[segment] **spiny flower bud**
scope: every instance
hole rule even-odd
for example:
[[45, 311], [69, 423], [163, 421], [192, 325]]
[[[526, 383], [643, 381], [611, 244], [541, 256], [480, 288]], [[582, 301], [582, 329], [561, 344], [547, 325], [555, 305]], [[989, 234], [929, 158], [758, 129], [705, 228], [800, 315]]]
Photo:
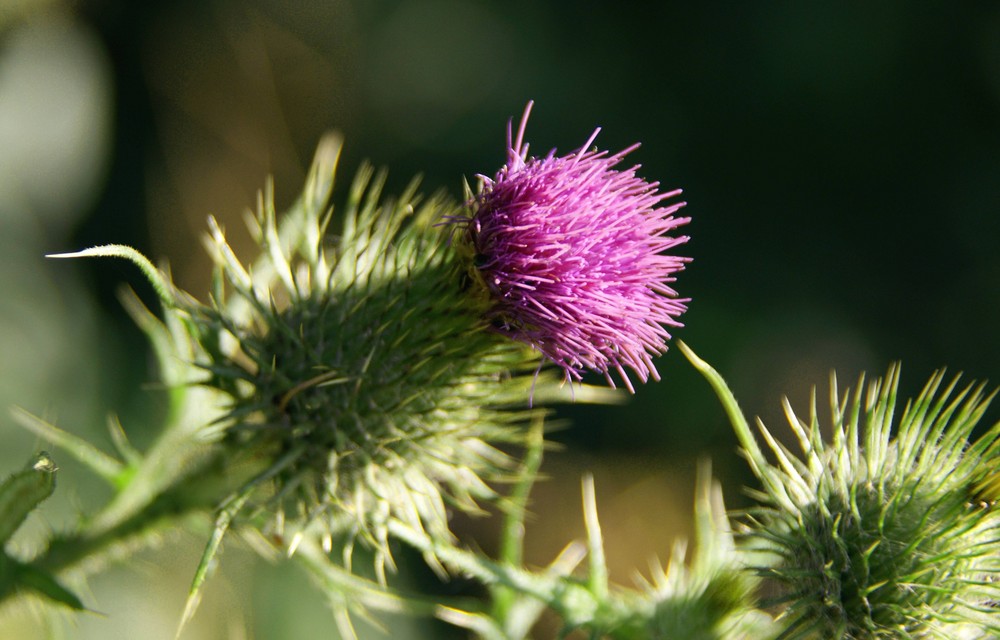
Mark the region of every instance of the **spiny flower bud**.
[[781, 638], [839, 638], [863, 640], [882, 638], [932, 638], [947, 639], [996, 637], [1000, 630], [1000, 510], [971, 500], [985, 469], [996, 469], [1000, 424], [970, 445], [969, 439], [988, 402], [981, 386], [970, 385], [953, 397], [957, 379], [940, 392], [944, 374], [935, 374], [915, 401], [907, 404], [893, 437], [892, 433], [899, 369], [893, 366], [885, 379], [870, 384], [866, 398], [860, 389], [839, 399], [834, 381], [831, 390], [833, 441], [823, 442], [814, 402], [808, 422], [799, 421], [786, 402], [786, 414], [803, 453], [796, 458], [762, 428], [762, 432], [778, 462], [769, 464], [755, 445], [743, 445], [762, 485], [761, 508], [753, 512], [750, 535], [774, 560], [760, 571], [780, 586], [786, 629]]
[[667, 235], [690, 220], [673, 216], [685, 203], [661, 204], [681, 192], [658, 193], [658, 183], [649, 183], [635, 175], [638, 167], [616, 168], [638, 144], [611, 155], [604, 151], [588, 150], [599, 130], [578, 150], [566, 156], [529, 157], [524, 134], [532, 103], [527, 104], [515, 140], [508, 122], [507, 163], [492, 180], [480, 175], [481, 187], [467, 215], [454, 218], [473, 263], [471, 271], [488, 301], [486, 314], [495, 331], [533, 347], [563, 370], [568, 381], [580, 380], [585, 369], [602, 373], [612, 387], [611, 372], [616, 370], [629, 390], [634, 390], [625, 369], [631, 369], [641, 381], [659, 377], [651, 358], [666, 351], [667, 327], [680, 326], [677, 318], [685, 311], [687, 299], [679, 299], [669, 284], [689, 259], [663, 253], [688, 240]]
[[333, 217], [327, 203], [337, 148], [321, 151], [320, 163], [331, 175], [314, 174], [299, 205], [278, 226], [269, 194], [263, 198], [250, 226], [262, 253], [252, 268], [245, 268], [235, 257], [220, 229], [215, 225], [209, 244], [218, 266], [219, 279], [213, 306], [192, 306], [191, 313], [209, 357], [210, 384], [229, 393], [233, 402], [224, 423], [227, 447], [256, 447], [276, 461], [268, 473], [276, 497], [300, 524], [317, 523], [332, 537], [363, 537], [387, 557], [388, 522], [394, 518], [446, 539], [448, 508], [476, 509], [477, 500], [496, 497], [485, 481], [508, 473], [506, 456], [493, 445], [520, 440], [534, 364], [530, 350], [490, 333], [462, 287], [462, 268], [446, 235], [434, 225], [457, 207], [439, 195], [422, 201], [414, 183], [396, 200], [380, 199], [384, 176], [363, 168], [354, 182], [336, 233], [329, 232]]
[[672, 556], [666, 568], [653, 563], [651, 581], [644, 581], [631, 607], [634, 612], [625, 622], [607, 635], [615, 640], [643, 640], [649, 638], [696, 640], [754, 640], [773, 637], [774, 625], [769, 615], [755, 608], [755, 592], [759, 587], [759, 579], [747, 571], [748, 555], [736, 547], [723, 502], [720, 484], [711, 480], [709, 466], [703, 464], [699, 471], [695, 509], [695, 544], [690, 560], [686, 559], [687, 545], [683, 540], [675, 543]]

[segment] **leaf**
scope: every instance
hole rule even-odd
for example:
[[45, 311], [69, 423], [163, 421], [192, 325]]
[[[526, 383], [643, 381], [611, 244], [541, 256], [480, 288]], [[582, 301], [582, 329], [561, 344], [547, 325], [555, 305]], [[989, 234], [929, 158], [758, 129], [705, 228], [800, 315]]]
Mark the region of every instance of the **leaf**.
[[183, 614], [174, 638], [180, 638], [185, 626], [193, 617], [199, 605], [204, 584], [208, 577], [223, 539], [233, 520], [245, 504], [251, 494], [254, 487], [250, 486], [241, 493], [234, 496], [224, 504], [217, 515], [213, 532], [205, 549], [191, 585]]
[[118, 482], [121, 475], [125, 470], [125, 466], [119, 461], [103, 452], [87, 441], [60, 429], [40, 418], [19, 407], [13, 407], [11, 411], [12, 418], [22, 426], [50, 443], [66, 452], [101, 477], [112, 486], [118, 486]]
[[24, 469], [11, 475], [0, 486], [0, 546], [6, 543], [31, 512], [54, 492], [56, 465], [45, 451], [38, 453]]
[[80, 598], [61, 584], [52, 575], [29, 565], [19, 565], [16, 570], [16, 579], [20, 587], [26, 587], [46, 597], [51, 600], [64, 605], [78, 611], [87, 610]]
[[110, 257], [126, 259], [138, 267], [146, 277], [154, 289], [157, 295], [166, 306], [171, 307], [177, 305], [177, 295], [171, 283], [161, 270], [157, 269], [147, 258], [134, 248], [124, 245], [111, 244], [92, 247], [77, 252], [50, 254], [45, 257], [57, 259], [92, 257]]

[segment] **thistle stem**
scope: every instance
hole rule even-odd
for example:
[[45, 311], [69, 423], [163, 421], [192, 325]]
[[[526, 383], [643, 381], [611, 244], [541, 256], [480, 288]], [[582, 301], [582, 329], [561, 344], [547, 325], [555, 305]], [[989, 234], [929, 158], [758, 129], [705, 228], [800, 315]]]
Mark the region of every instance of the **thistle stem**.
[[433, 539], [425, 533], [408, 526], [394, 519], [388, 524], [391, 534], [422, 552], [432, 554], [453, 571], [459, 572], [478, 580], [485, 585], [501, 585], [546, 602], [551, 601], [557, 588], [557, 580], [546, 576], [536, 575], [512, 566], [501, 565], [465, 549]]
[[595, 615], [604, 618], [603, 622], [617, 619], [623, 612], [596, 597], [585, 584], [568, 576], [583, 559], [583, 545], [570, 544], [545, 571], [535, 573], [504, 564], [500, 564], [473, 552], [433, 538], [425, 533], [397, 520], [389, 522], [389, 531], [395, 537], [424, 553], [433, 555], [450, 570], [470, 577], [489, 587], [501, 585], [514, 593], [531, 598], [545, 604], [571, 625], [576, 625], [595, 622]]
[[609, 578], [604, 551], [603, 538], [597, 512], [596, 493], [593, 475], [589, 473], [583, 477], [582, 486], [583, 509], [587, 538], [589, 566], [588, 584], [591, 592], [599, 601], [607, 598], [609, 589]]
[[[543, 418], [539, 415], [532, 423], [529, 435], [528, 445], [522, 463], [518, 481], [514, 486], [509, 499], [509, 506], [504, 516], [501, 534], [499, 558], [502, 563], [512, 567], [522, 566], [523, 557], [523, 544], [525, 533], [525, 517], [529, 495], [542, 462], [544, 445]], [[493, 611], [495, 620], [504, 620], [515, 600], [517, 593], [499, 585], [493, 589]]]
[[[183, 519], [200, 512], [207, 514], [215, 504], [204, 499], [203, 494], [192, 491], [186, 483], [162, 494], [140, 511], [109, 529], [93, 534], [86, 531], [78, 534], [53, 539], [44, 552], [25, 566], [48, 575], [64, 574], [72, 569], [88, 573], [98, 570], [109, 560], [142, 546], [156, 534], [178, 523]], [[0, 603], [18, 593], [13, 583], [5, 583], [0, 588]]]

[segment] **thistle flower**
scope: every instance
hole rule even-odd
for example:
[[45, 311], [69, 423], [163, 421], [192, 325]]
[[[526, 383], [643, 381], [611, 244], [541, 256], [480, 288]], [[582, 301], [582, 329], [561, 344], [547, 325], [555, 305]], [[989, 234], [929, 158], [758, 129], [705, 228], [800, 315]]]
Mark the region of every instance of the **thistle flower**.
[[893, 424], [900, 368], [891, 366], [885, 378], [839, 396], [835, 378], [831, 385], [832, 444], [823, 440], [814, 397], [807, 422], [799, 419], [785, 400], [786, 416], [802, 452], [798, 457], [779, 443], [763, 425], [758, 425], [777, 462], [768, 462], [720, 377], [682, 345], [682, 350], [708, 378], [728, 409], [746, 455], [763, 488], [756, 496], [760, 507], [750, 513], [749, 540], [771, 559], [757, 567], [761, 575], [773, 581], [780, 593], [772, 604], [783, 606], [784, 639], [837, 638], [868, 640], [883, 638], [932, 639], [993, 638], [1000, 632], [1000, 513], [992, 503], [981, 500], [983, 482], [1000, 464], [1000, 423], [974, 442], [968, 441], [989, 402], [982, 385], [971, 384], [955, 394], [958, 379], [945, 386], [943, 372], [934, 375], [916, 399], [907, 404], [897, 425]]
[[566, 380], [580, 380], [585, 369], [602, 373], [612, 387], [611, 371], [617, 371], [630, 391], [634, 389], [625, 369], [631, 369], [641, 381], [659, 378], [651, 358], [666, 351], [667, 327], [681, 326], [677, 319], [687, 307], [669, 284], [689, 259], [664, 253], [689, 239], [667, 235], [690, 220], [673, 216], [685, 203], [661, 204], [681, 191], [658, 192], [658, 183], [649, 183], [636, 175], [637, 166], [625, 169], [616, 168], [638, 144], [614, 154], [590, 149], [599, 128], [578, 151], [559, 157], [554, 149], [543, 158], [529, 157], [524, 135], [532, 103], [527, 104], [515, 139], [508, 122], [506, 165], [491, 179], [480, 175], [481, 187], [466, 216], [456, 219], [473, 262], [472, 273], [488, 301], [486, 315], [497, 332], [531, 346], [564, 371]]

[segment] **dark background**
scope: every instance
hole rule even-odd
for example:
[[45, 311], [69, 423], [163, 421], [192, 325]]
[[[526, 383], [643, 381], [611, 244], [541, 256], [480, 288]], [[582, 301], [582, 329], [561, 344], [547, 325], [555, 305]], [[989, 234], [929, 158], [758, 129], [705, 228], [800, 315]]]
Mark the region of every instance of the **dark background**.
[[[504, 162], [505, 121], [536, 100], [527, 135], [534, 152], [574, 150], [600, 125], [599, 147], [617, 150], [639, 140], [643, 177], [686, 190], [690, 263], [676, 287], [693, 301], [677, 334], [727, 377], [746, 412], [780, 431], [782, 393], [805, 413], [810, 387], [818, 384], [822, 401], [831, 369], [846, 387], [864, 370], [879, 376], [892, 361], [903, 361], [903, 397], [915, 395], [934, 369], [944, 366], [968, 379], [1000, 380], [1000, 251], [1000, 8], [995, 3], [889, 2], [648, 3], [487, 1], [132, 2], [92, 0], [16, 12], [0, 24], [0, 50], [25, 29], [52, 19], [89, 37], [108, 86], [104, 141], [92, 187], [67, 223], [41, 223], [40, 254], [118, 241], [169, 261], [177, 282], [198, 296], [207, 290], [208, 264], [199, 240], [211, 212], [248, 248], [240, 217], [272, 174], [280, 208], [295, 199], [319, 135], [334, 127], [346, 136], [341, 186], [364, 158], [390, 168], [390, 193], [421, 172], [427, 192], [443, 187], [459, 197], [463, 177], [492, 173]], [[578, 477], [586, 469], [595, 470], [615, 576], [624, 581], [654, 553], [665, 558], [675, 535], [686, 533], [696, 461], [709, 456], [731, 507], [746, 503], [739, 487], [752, 483], [735, 451], [736, 441], [708, 387], [675, 350], [657, 362], [664, 381], [643, 386], [625, 407], [568, 406], [558, 412], [573, 425], [552, 435], [566, 450], [550, 454], [536, 504], [534, 561], [543, 562], [580, 529]], [[144, 291], [135, 270], [118, 262], [44, 265], [60, 288], [93, 296], [91, 347], [103, 355], [90, 361], [87, 375], [98, 378], [90, 413], [118, 412], [138, 443], [152, 436], [157, 402], [141, 389], [152, 377], [145, 340], [122, 312], [114, 293], [123, 281]], [[58, 392], [24, 404], [34, 410], [59, 407]], [[469, 527], [488, 542], [488, 524]]]

